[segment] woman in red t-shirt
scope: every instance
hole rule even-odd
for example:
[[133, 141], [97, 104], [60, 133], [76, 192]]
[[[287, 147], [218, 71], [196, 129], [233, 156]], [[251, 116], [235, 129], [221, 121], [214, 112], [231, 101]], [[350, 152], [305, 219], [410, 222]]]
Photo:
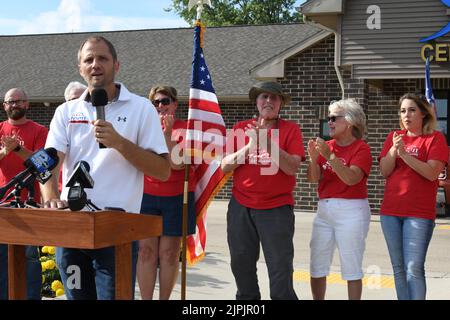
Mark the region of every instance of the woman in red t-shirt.
[[319, 182], [318, 189], [319, 199], [317, 213], [313, 223], [312, 237], [310, 244], [310, 258], [311, 288], [314, 300], [324, 300], [326, 291], [326, 277], [329, 273], [334, 251], [337, 244], [340, 256], [342, 279], [347, 280], [349, 300], [361, 299], [363, 274], [362, 263], [370, 219], [370, 208], [367, 197], [367, 178], [370, 172], [372, 161], [370, 148], [362, 139], [366, 129], [366, 118], [363, 110], [355, 100], [347, 99], [332, 103], [329, 108], [328, 123], [332, 140], [326, 141], [320, 138], [312, 139], [308, 143], [308, 152], [310, 160], [308, 167], [308, 182]]
[[[159, 265], [159, 299], [164, 300], [169, 299], [178, 275], [180, 248], [182, 236], [182, 216], [183, 204], [184, 166], [182, 159], [180, 144], [185, 136], [187, 125], [186, 121], [175, 119], [174, 115], [178, 106], [177, 93], [175, 88], [167, 86], [155, 86], [150, 90], [149, 98], [159, 113], [161, 123], [169, 153], [169, 159], [171, 167], [171, 174], [168, 180], [164, 182], [155, 178], [144, 176], [144, 191], [141, 208], [141, 214], [161, 215], [163, 219], [163, 228], [161, 237], [153, 237], [139, 241], [139, 253], [137, 267], [137, 277], [142, 299], [147, 300], [152, 299], [157, 275], [158, 263]], [[195, 233], [195, 201], [194, 196], [195, 186], [193, 165], [191, 166], [189, 178], [188, 209], [188, 235]]]
[[399, 99], [400, 111], [400, 129], [389, 133], [379, 156], [381, 173], [386, 180], [383, 203], [380, 210], [381, 224], [389, 252], [394, 273], [397, 296], [399, 300], [420, 299], [425, 299], [426, 289], [425, 272], [424, 268], [427, 249], [433, 233], [435, 216], [435, 204], [438, 185], [438, 177], [448, 159], [448, 148], [446, 140], [443, 134], [436, 130], [437, 124], [434, 112], [424, 97], [413, 94], [406, 94]]

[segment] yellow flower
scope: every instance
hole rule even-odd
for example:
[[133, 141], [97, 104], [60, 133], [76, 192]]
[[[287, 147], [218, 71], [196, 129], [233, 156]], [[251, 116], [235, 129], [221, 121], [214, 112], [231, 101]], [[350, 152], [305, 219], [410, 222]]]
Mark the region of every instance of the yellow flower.
[[65, 293], [64, 290], [65, 289], [60, 289], [56, 290], [55, 294], [57, 297], [63, 295]]
[[47, 259], [47, 257], [45, 256], [43, 256], [38, 259], [42, 262], [45, 262]]
[[57, 280], [56, 280], [52, 282], [51, 286], [52, 290], [56, 292], [61, 289], [63, 289], [63, 285], [61, 281]]
[[55, 247], [53, 246], [49, 246], [47, 249], [48, 254], [54, 255], [55, 253]]
[[41, 250], [43, 254], [44, 253], [48, 253], [48, 247], [47, 246], [43, 246]]
[[43, 272], [47, 269], [46, 267], [46, 263], [48, 262], [41, 262], [42, 273]]
[[55, 262], [53, 260], [49, 260], [45, 262], [44, 261], [45, 267], [46, 269], [51, 270], [55, 268], [56, 266]]

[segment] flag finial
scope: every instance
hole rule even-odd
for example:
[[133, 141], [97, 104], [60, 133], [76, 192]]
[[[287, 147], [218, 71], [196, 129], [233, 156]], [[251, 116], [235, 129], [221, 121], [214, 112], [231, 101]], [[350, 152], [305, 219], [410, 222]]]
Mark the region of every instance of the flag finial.
[[201, 18], [201, 16], [204, 9], [203, 5], [209, 5], [207, 6], [212, 7], [211, 0], [189, 0], [188, 6], [188, 10], [190, 10], [194, 7], [197, 6], [197, 18], [195, 19], [200, 20]]

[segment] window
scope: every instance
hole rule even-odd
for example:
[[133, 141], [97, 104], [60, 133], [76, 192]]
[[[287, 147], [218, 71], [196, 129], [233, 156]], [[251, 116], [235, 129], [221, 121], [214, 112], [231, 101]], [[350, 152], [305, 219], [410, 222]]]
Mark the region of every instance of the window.
[[449, 126], [450, 122], [448, 120], [448, 112], [450, 97], [450, 91], [445, 91], [437, 90], [435, 91], [435, 95], [437, 114], [438, 128], [447, 138], [447, 135], [449, 131]]

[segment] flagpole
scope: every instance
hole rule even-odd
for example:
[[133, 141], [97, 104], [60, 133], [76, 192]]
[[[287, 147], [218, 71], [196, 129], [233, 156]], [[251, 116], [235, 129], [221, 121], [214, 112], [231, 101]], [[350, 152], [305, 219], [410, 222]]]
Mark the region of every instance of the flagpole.
[[[181, 300], [186, 300], [186, 269], [187, 259], [186, 255], [187, 251], [187, 243], [188, 213], [188, 191], [189, 181], [190, 161], [185, 161], [184, 193], [183, 200], [182, 227], [182, 261], [181, 284]], [[203, 5], [208, 5], [211, 7], [211, 0], [190, 0], [188, 4], [188, 8], [190, 11], [193, 7], [197, 7], [197, 15], [196, 20], [199, 21], [201, 20], [201, 16], [204, 9]], [[188, 155], [190, 159], [192, 159], [192, 155]], [[186, 160], [186, 152], [184, 155], [185, 160]]]
[[[182, 224], [182, 262], [181, 285], [181, 300], [186, 300], [186, 248], [187, 228], [188, 204], [189, 176], [190, 164], [185, 160], [184, 190], [183, 201]], [[186, 155], [183, 157], [186, 159]]]

